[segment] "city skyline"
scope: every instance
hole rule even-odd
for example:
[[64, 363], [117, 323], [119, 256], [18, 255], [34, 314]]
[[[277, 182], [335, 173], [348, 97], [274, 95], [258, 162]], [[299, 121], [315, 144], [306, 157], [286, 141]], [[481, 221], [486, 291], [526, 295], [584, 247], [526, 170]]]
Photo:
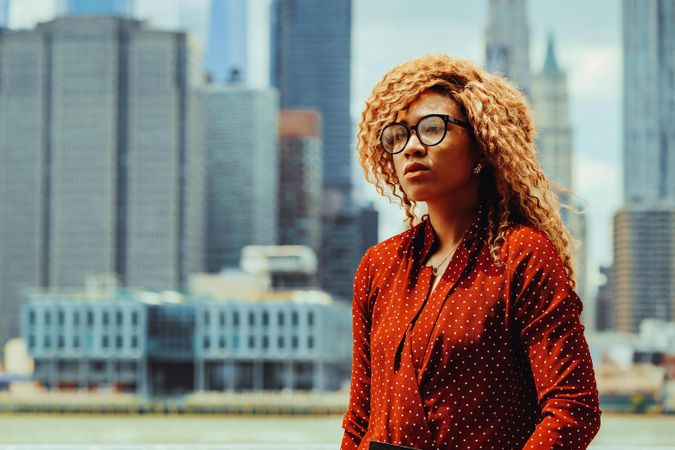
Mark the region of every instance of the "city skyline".
[[186, 33], [149, 30], [141, 22], [117, 17], [61, 17], [30, 30], [4, 32], [0, 47], [2, 74], [0, 129], [0, 210], [14, 213], [2, 219], [0, 230], [0, 347], [8, 337], [17, 336], [16, 314], [23, 289], [30, 286], [68, 286], [80, 284], [84, 276], [94, 273], [115, 273], [125, 285], [175, 289], [186, 288], [188, 275], [202, 270], [203, 160], [197, 105], [191, 92], [200, 80], [201, 67]]
[[353, 184], [351, 152], [351, 121], [350, 112], [351, 72], [352, 0], [334, 0], [327, 5], [311, 0], [273, 0], [270, 21], [270, 84], [279, 89], [281, 109], [313, 109], [320, 112], [322, 119], [323, 163], [324, 215], [333, 215], [338, 212], [327, 207], [329, 197], [337, 196], [341, 197], [339, 205], [347, 206], [351, 202], [350, 195]]
[[[589, 291], [592, 295], [603, 277], [597, 270], [600, 265], [610, 264], [612, 259], [611, 217], [621, 204], [622, 189], [621, 37], [620, 2], [613, 0], [601, 0], [589, 6], [579, 0], [573, 0], [564, 4], [535, 1], [528, 1], [528, 22], [530, 26], [530, 59], [533, 71], [538, 70], [544, 62], [547, 33], [553, 32], [556, 38], [559, 63], [568, 74], [571, 124], [574, 130], [573, 147], [575, 154], [574, 166], [576, 193], [589, 204]], [[487, 0], [468, 5], [457, 1], [429, 0], [423, 4], [429, 9], [446, 13], [436, 13], [423, 22], [410, 15], [403, 1], [372, 0], [367, 2], [355, 2], [353, 9], [351, 118], [357, 123], [365, 99], [376, 81], [395, 64], [427, 52], [444, 52], [484, 63], [484, 34], [487, 23]], [[179, 10], [183, 23], [190, 22], [192, 28], [204, 43], [208, 25], [208, 0], [195, 0], [189, 3], [173, 0], [169, 3], [138, 0], [136, 4], [137, 16], [152, 17], [154, 23], [163, 26], [179, 26], [178, 13], [169, 11], [172, 4]], [[269, 34], [269, 0], [252, 0], [251, 5], [252, 12], [249, 27], [249, 49], [253, 84], [262, 85], [266, 83]], [[372, 186], [364, 186], [361, 168], [355, 162], [353, 172], [365, 200], [374, 200], [382, 213], [379, 241], [399, 231], [403, 213], [384, 199], [380, 199]], [[25, 0], [11, 4], [10, 25], [14, 27], [31, 27], [37, 20], [48, 20], [54, 12], [50, 0]], [[385, 44], [396, 51], [380, 51]]]
[[[35, 411], [84, 411], [110, 393], [132, 394], [137, 412], [151, 412], [143, 398], [164, 397], [163, 412], [233, 412], [233, 393], [260, 411], [252, 392], [276, 393], [287, 404], [292, 391], [343, 391], [339, 404], [361, 405], [370, 371], [354, 366], [349, 389], [349, 366], [364, 341], [355, 308], [365, 298], [362, 318], [378, 333], [377, 310], [397, 324], [396, 307], [387, 313], [387, 284], [373, 278], [375, 245], [406, 229], [403, 211], [366, 185], [354, 146], [360, 111], [374, 83], [393, 66], [426, 53], [443, 53], [469, 59], [523, 83], [539, 133], [535, 142], [540, 169], [563, 190], [560, 201], [588, 213], [578, 218], [565, 209], [559, 211], [572, 236], [582, 241], [573, 258], [576, 295], [568, 288], [564, 271], [542, 272], [542, 256], [556, 262], [555, 248], [527, 261], [534, 274], [519, 291], [506, 290], [507, 321], [499, 321], [498, 337], [515, 331], [515, 365], [522, 363], [526, 381], [574, 355], [586, 358], [585, 375], [603, 412], [675, 413], [675, 308], [672, 299], [675, 223], [674, 104], [675, 0], [601, 0], [580, 14], [580, 0], [559, 6], [539, 0], [485, 0], [465, 6], [454, 0], [426, 0], [412, 9], [399, 0], [165, 0], [115, 0], [12, 0], [11, 29], [0, 30], [0, 130], [0, 266], [0, 350], [8, 333], [14, 338], [0, 355], [0, 390], [8, 389], [11, 411], [16, 411], [29, 380], [35, 388]], [[225, 10], [209, 16], [209, 5], [256, 5], [214, 43], [237, 45], [244, 77], [228, 82], [205, 69], [212, 19], [227, 17]], [[543, 361], [536, 345], [553, 340], [525, 333], [537, 307], [525, 297], [554, 297], [546, 309], [563, 315], [546, 323], [557, 325], [573, 318], [582, 353], [571, 347]], [[489, 318], [503, 310], [502, 288], [468, 280], [479, 291], [479, 309], [458, 307], [449, 318]], [[83, 5], [132, 5], [123, 17], [54, 14], [67, 2]], [[49, 15], [20, 27], [22, 2], [54, 5]], [[461, 350], [443, 329], [431, 338], [443, 356]], [[448, 323], [427, 303], [421, 302], [423, 313], [436, 325]], [[543, 273], [546, 289], [524, 289]], [[222, 48], [211, 53], [217, 62], [231, 61]], [[523, 235], [522, 248], [543, 248]], [[575, 300], [574, 315], [566, 314], [567, 296]], [[91, 405], [69, 401], [74, 391]], [[44, 395], [50, 390], [64, 396], [53, 401]], [[603, 22], [598, 26], [595, 8], [603, 9]], [[535, 395], [551, 389], [537, 383]], [[523, 256], [518, 247], [508, 262]]]
[[622, 331], [636, 331], [642, 319], [658, 317], [675, 320], [672, 296], [674, 279], [672, 269], [673, 253], [672, 246], [675, 211], [675, 124], [672, 119], [675, 112], [675, 85], [672, 75], [675, 68], [675, 0], [656, 0], [649, 2], [638, 0], [624, 0], [622, 4], [623, 37], [624, 111], [623, 118], [624, 136], [623, 151], [625, 171], [623, 205], [614, 217], [614, 258], [609, 289], [612, 300], [610, 311], [613, 328]]

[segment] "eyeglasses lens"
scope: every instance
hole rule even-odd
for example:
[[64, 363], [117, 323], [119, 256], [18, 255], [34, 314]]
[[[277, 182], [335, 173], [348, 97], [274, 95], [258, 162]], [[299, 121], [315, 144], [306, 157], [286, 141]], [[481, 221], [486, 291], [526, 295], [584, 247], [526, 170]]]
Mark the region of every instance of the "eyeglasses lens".
[[391, 153], [396, 153], [402, 150], [408, 139], [408, 131], [402, 124], [391, 124], [384, 129], [382, 135], [382, 144], [385, 150]]
[[[446, 125], [442, 117], [434, 116], [428, 116], [419, 121], [416, 128], [418, 137], [422, 144], [429, 146], [436, 145], [444, 138]], [[409, 138], [409, 133], [407, 128], [401, 124], [395, 123], [385, 127], [382, 132], [381, 141], [384, 148], [387, 152], [393, 153], [397, 153], [403, 150]]]
[[417, 129], [421, 142], [425, 145], [436, 145], [441, 141], [445, 133], [445, 123], [442, 117], [435, 116], [423, 118], [418, 124]]

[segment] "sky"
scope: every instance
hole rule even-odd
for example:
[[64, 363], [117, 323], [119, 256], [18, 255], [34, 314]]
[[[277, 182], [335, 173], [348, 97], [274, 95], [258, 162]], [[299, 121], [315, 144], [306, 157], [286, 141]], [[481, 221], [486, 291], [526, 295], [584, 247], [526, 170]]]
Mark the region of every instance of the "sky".
[[[530, 27], [530, 59], [533, 71], [539, 71], [543, 63], [547, 34], [554, 33], [559, 64], [567, 73], [570, 120], [573, 132], [573, 190], [587, 210], [589, 262], [589, 294], [594, 296], [597, 285], [604, 279], [598, 272], [599, 265], [609, 265], [612, 259], [612, 217], [622, 202], [622, 78], [620, 0], [609, 0], [552, 2], [545, 0], [529, 0], [528, 5], [528, 20]], [[355, 124], [374, 83], [395, 64], [424, 54], [440, 52], [471, 59], [480, 64], [484, 62], [484, 34], [487, 21], [487, 0], [466, 1], [452, 0], [353, 0], [352, 69], [352, 116]], [[136, 15], [159, 27], [187, 28], [205, 42], [208, 25], [208, 0], [136, 0]], [[269, 0], [249, 0], [249, 47], [252, 85], [266, 86], [268, 78], [269, 32]], [[353, 170], [360, 198], [373, 201], [380, 212], [380, 241], [404, 230], [402, 209], [379, 197], [373, 186], [365, 184], [363, 173], [353, 152]], [[10, 11], [10, 27], [15, 28], [31, 28], [37, 21], [49, 20], [54, 15], [54, 0], [13, 0]]]

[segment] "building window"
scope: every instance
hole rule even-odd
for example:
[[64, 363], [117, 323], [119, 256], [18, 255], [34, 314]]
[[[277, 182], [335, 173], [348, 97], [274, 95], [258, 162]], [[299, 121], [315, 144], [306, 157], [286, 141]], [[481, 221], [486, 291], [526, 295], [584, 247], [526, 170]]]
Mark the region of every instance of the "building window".
[[266, 335], [262, 337], [262, 345], [263, 349], [268, 349], [269, 347], [269, 339]]
[[248, 347], [250, 348], [254, 348], [255, 346], [255, 337], [253, 336], [249, 336], [248, 343]]
[[109, 344], [108, 336], [104, 336], [106, 335], [102, 336], [102, 347], [104, 348], [108, 348], [108, 342]]
[[93, 326], [94, 322], [94, 315], [93, 311], [88, 311], [87, 316], [87, 323], [89, 326]]
[[116, 335], [116, 346], [118, 349], [122, 348], [123, 344], [123, 340], [122, 336], [118, 335], [117, 337]]
[[73, 317], [73, 322], [75, 326], [79, 325], [79, 319], [80, 317], [79, 312], [74, 312]]
[[35, 336], [31, 334], [30, 336], [29, 334], [29, 341], [28, 346], [31, 350], [35, 349], [35, 340], [36, 342]]
[[225, 314], [222, 310], [219, 314], [219, 324], [222, 326], [226, 325], [225, 324]]
[[263, 326], [267, 326], [269, 323], [269, 315], [267, 311], [263, 311], [262, 314], [262, 324]]
[[281, 311], [279, 311], [278, 314], [278, 325], [283, 326], [284, 324], [284, 313]]
[[284, 347], [284, 337], [282, 336], [278, 336], [277, 341], [277, 347], [281, 349], [282, 348]]
[[79, 348], [80, 343], [79, 339], [79, 335], [78, 337], [77, 335], [73, 337], [73, 347], [75, 348]]
[[123, 321], [123, 315], [122, 311], [117, 311], [116, 316], [117, 321], [117, 325], [122, 325]]
[[35, 312], [34, 310], [30, 310], [29, 313], [29, 324], [31, 325], [35, 325], [36, 317]]
[[314, 315], [313, 311], [309, 311], [308, 314], [307, 319], [309, 327], [310, 326], [312, 326], [314, 321]]
[[61, 335], [59, 335], [58, 338], [58, 348], [62, 349], [63, 348], [65, 344], [65, 340], [63, 336]]
[[109, 321], [108, 312], [106, 311], [104, 311], [102, 315], [102, 324], [104, 325], [108, 325], [108, 319]]
[[45, 325], [50, 325], [51, 320], [51, 316], [49, 311], [45, 311], [44, 318]]
[[297, 349], [298, 347], [298, 337], [296, 336], [292, 336], [292, 347], [293, 349]]
[[210, 316], [209, 311], [204, 311], [203, 319], [204, 321], [204, 325], [207, 326], [209, 325], [209, 320]]
[[219, 346], [221, 349], [225, 348], [226, 344], [226, 341], [224, 336], [220, 336], [219, 339]]
[[292, 325], [297, 326], [299, 321], [298, 319], [298, 315], [297, 311], [293, 311], [292, 314]]
[[51, 345], [50, 338], [49, 336], [45, 336], [44, 339], [44, 347], [48, 349], [49, 349]]
[[234, 349], [239, 349], [240, 347], [240, 338], [238, 335], [234, 335], [232, 338], [233, 346]]
[[138, 326], [138, 313], [139, 312], [136, 311], [132, 312], [132, 325], [136, 326], [137, 324]]
[[131, 347], [135, 349], [136, 348], [138, 347], [138, 337], [134, 335], [131, 340]]
[[313, 336], [308, 336], [307, 344], [309, 349], [312, 349], [314, 346], [314, 341]]
[[239, 315], [238, 311], [234, 311], [233, 314], [233, 324], [234, 326], [238, 326], [239, 324]]
[[65, 321], [65, 316], [63, 310], [59, 310], [58, 313], [58, 323], [59, 325], [63, 325]]
[[255, 315], [253, 311], [250, 311], [249, 314], [249, 326], [254, 326], [255, 324]]
[[204, 347], [205, 349], [209, 349], [210, 347], [210, 340], [209, 336], [204, 336]]

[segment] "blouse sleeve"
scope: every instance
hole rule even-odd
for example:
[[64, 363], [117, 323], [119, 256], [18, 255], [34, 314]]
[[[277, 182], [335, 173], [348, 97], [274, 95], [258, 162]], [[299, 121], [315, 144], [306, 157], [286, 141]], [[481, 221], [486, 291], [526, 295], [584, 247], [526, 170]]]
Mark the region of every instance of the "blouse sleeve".
[[572, 288], [561, 259], [554, 245], [543, 232], [537, 230], [536, 236], [521, 243], [523, 250], [513, 271], [512, 286], [513, 314], [523, 346], [529, 358], [543, 420], [536, 427], [523, 449], [586, 449], [599, 430], [601, 413], [594, 371], [587, 342], [583, 334], [584, 325], [580, 323], [580, 316], [583, 306], [580, 298]]
[[340, 450], [348, 450], [357, 449], [368, 428], [370, 407], [370, 327], [371, 323], [368, 305], [370, 286], [370, 275], [369, 270], [370, 260], [369, 251], [366, 251], [356, 271], [354, 282], [354, 289], [352, 305], [352, 322], [353, 346], [352, 369], [349, 406], [342, 423], [344, 433]]

